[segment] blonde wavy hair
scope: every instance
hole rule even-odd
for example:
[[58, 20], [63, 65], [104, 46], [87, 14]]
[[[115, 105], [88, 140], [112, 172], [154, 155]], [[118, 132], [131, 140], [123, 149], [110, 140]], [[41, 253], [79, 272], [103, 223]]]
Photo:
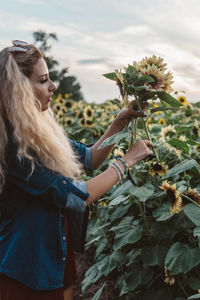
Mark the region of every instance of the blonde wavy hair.
[[29, 79], [33, 71], [34, 66], [43, 55], [37, 48], [32, 45], [25, 46], [29, 50], [25, 53], [10, 53], [7, 47], [0, 52], [0, 194], [5, 183], [6, 159], [5, 153], [8, 142], [8, 136], [7, 123], [11, 127], [14, 139], [18, 146], [17, 155], [18, 159], [26, 158], [31, 161], [32, 169], [30, 176], [34, 170], [35, 164], [35, 160], [29, 150], [34, 150], [41, 163], [49, 169], [76, 180], [81, 175], [83, 165], [78, 161], [78, 157], [73, 150], [64, 130], [57, 122], [51, 107], [44, 111], [42, 111], [41, 103], [35, 96]]

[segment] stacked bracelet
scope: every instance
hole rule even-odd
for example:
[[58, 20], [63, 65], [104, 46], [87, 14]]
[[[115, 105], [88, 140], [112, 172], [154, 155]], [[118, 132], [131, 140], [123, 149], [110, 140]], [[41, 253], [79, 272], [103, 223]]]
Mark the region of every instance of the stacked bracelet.
[[119, 183], [122, 184], [122, 181], [123, 177], [121, 173], [122, 168], [120, 171], [119, 166], [118, 164], [113, 162], [110, 166], [114, 168], [118, 175], [119, 179]]
[[125, 168], [125, 172], [124, 176], [127, 176], [129, 168], [128, 165], [125, 160], [120, 157], [121, 156], [116, 156], [116, 158], [115, 156], [116, 160], [120, 160], [123, 164]]

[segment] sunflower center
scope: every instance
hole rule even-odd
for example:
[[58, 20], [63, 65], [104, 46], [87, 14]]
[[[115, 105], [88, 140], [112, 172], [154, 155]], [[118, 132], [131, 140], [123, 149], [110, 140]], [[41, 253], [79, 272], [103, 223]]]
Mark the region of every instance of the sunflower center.
[[92, 114], [91, 110], [88, 110], [87, 113], [88, 116], [90, 117]]
[[184, 101], [184, 98], [180, 98], [180, 102], [183, 103], [184, 103], [185, 99]]
[[71, 108], [72, 107], [72, 103], [70, 102], [66, 102], [66, 104], [65, 104], [67, 108]]
[[176, 199], [174, 192], [171, 190], [167, 190], [167, 194], [172, 203], [173, 203], [177, 200]]
[[156, 163], [153, 167], [154, 170], [157, 171], [161, 171], [163, 168], [160, 164]]

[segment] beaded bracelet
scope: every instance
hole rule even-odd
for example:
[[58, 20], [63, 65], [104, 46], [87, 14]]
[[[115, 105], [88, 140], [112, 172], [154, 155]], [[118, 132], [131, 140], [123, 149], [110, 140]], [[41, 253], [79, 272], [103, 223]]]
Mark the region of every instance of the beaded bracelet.
[[122, 177], [120, 172], [116, 165], [115, 165], [113, 162], [110, 166], [114, 168], [118, 175], [120, 185], [121, 183], [122, 185]]
[[123, 159], [119, 156], [114, 157], [117, 159], [115, 160], [120, 160], [123, 164], [125, 168], [125, 172], [124, 176], [127, 176], [129, 168], [127, 163], [126, 163], [124, 159]]
[[117, 167], [121, 174], [121, 177], [124, 178], [125, 176], [125, 174], [123, 170], [119, 164], [116, 164], [118, 163], [114, 161], [113, 164]]

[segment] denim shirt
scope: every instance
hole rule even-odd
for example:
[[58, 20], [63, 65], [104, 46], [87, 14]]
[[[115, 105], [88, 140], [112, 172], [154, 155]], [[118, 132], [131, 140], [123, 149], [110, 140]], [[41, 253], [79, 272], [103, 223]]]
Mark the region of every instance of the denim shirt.
[[[86, 183], [82, 181], [77, 182], [70, 178], [48, 169], [43, 166], [36, 160], [34, 173], [30, 176], [31, 166], [30, 160], [24, 159], [20, 163], [16, 155], [17, 151], [16, 144], [9, 140], [6, 156], [7, 161], [6, 182], [4, 186], [3, 191], [0, 195], [0, 272], [18, 281], [35, 290], [49, 290], [59, 288], [63, 286], [64, 271], [67, 253], [65, 237], [66, 237], [64, 217], [66, 211], [83, 212], [86, 207], [85, 201], [89, 196], [86, 190]], [[79, 156], [81, 161], [84, 165], [85, 169], [92, 171], [91, 148], [85, 146], [84, 144], [69, 140], [73, 148]]]

